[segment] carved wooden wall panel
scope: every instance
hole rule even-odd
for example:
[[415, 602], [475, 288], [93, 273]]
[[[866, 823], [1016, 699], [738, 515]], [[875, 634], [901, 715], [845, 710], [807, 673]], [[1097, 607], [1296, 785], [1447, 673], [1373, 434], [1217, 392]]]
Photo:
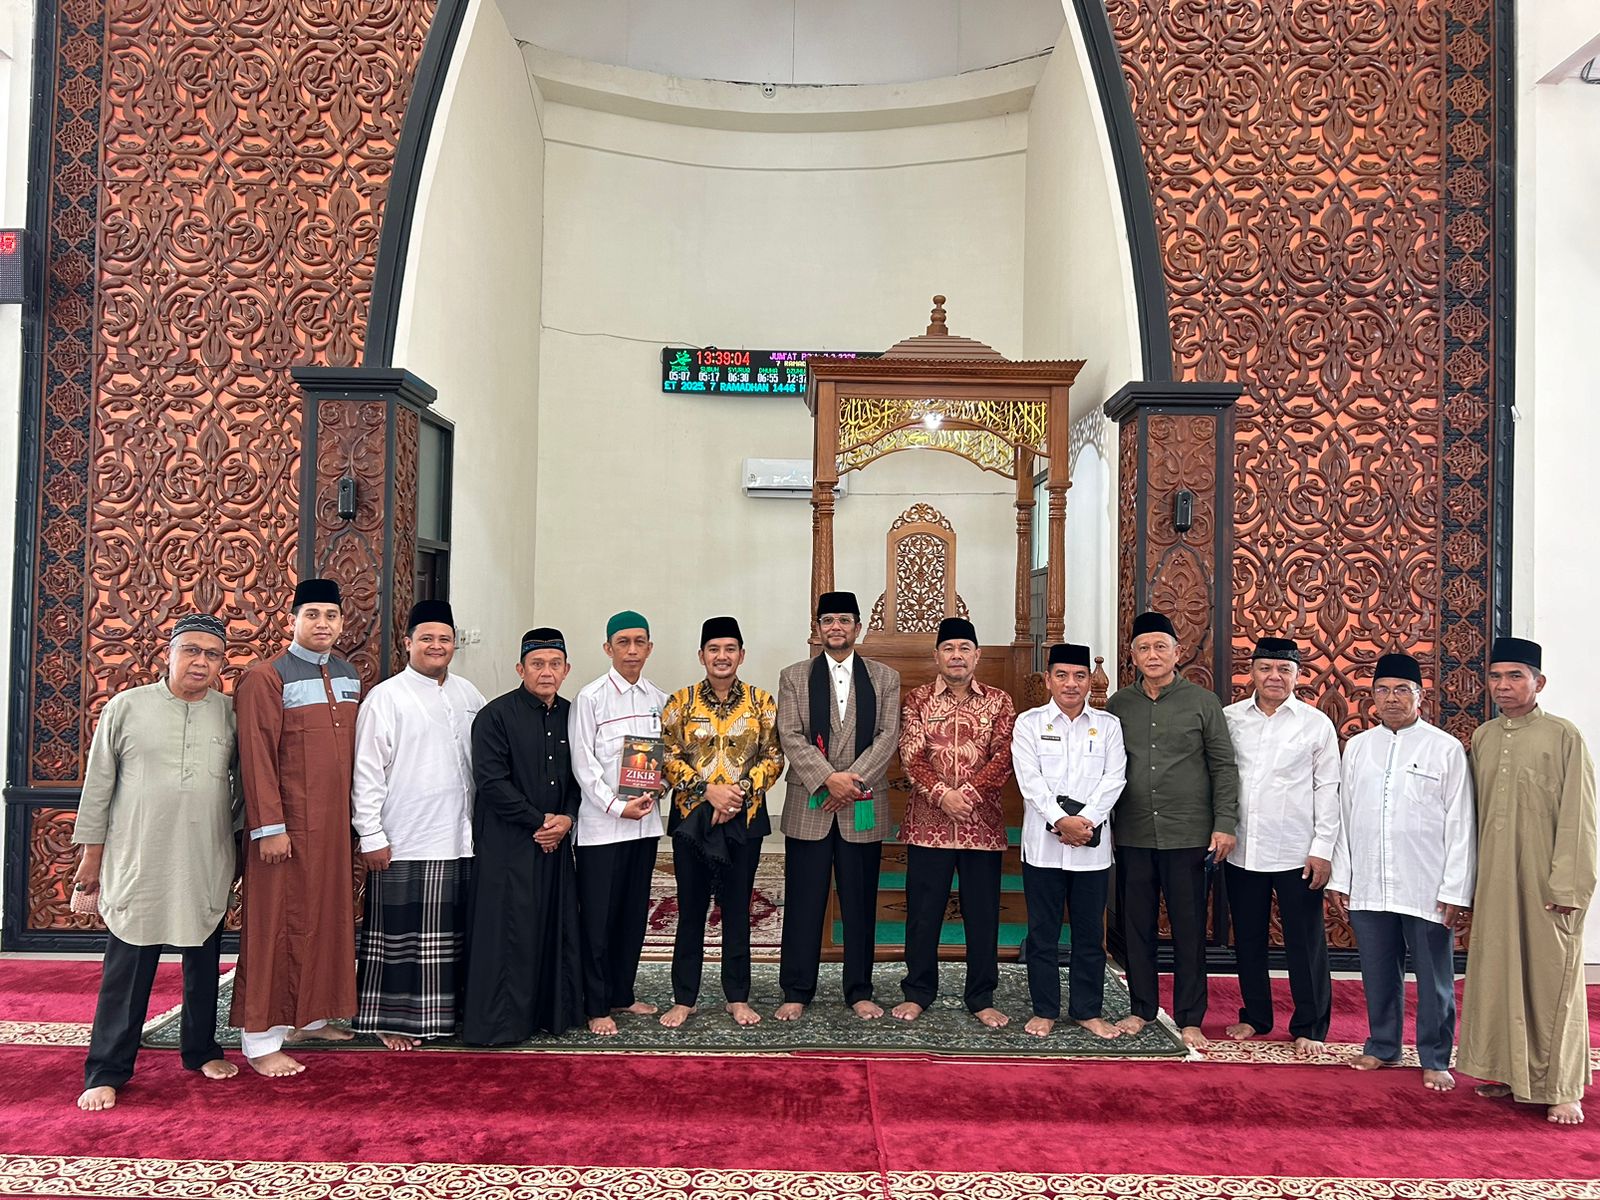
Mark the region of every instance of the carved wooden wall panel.
[[396, 434], [393, 453], [394, 461], [393, 519], [396, 530], [411, 531], [407, 536], [396, 536], [394, 540], [391, 589], [392, 613], [390, 636], [395, 655], [394, 662], [402, 666], [406, 661], [403, 644], [407, 619], [415, 597], [416, 529], [420, 460], [420, 417], [413, 409], [402, 407], [396, 411]]
[[1152, 519], [1147, 522], [1145, 567], [1149, 607], [1167, 614], [1174, 622], [1181, 648], [1180, 669], [1188, 679], [1211, 691], [1216, 686], [1212, 666], [1216, 560], [1214, 545], [1217, 532], [1217, 415], [1151, 414], [1146, 450], [1145, 505], [1151, 515], [1170, 513], [1175, 492], [1188, 489], [1193, 495], [1193, 526], [1180, 534], [1170, 520]]
[[1480, 671], [1491, 623], [1496, 399], [1492, 389], [1497, 288], [1492, 245], [1496, 4], [1486, 0], [1235, 0], [1228, 4], [1106, 0], [1144, 150], [1166, 276], [1176, 378], [1243, 382], [1236, 420], [1234, 680], [1242, 690], [1249, 648], [1262, 633], [1293, 634], [1308, 649], [1314, 697], [1346, 735], [1363, 725], [1369, 665], [1385, 649], [1416, 653], [1440, 684], [1428, 701], [1448, 729], [1464, 737], [1487, 712]]
[[[318, 575], [339, 581], [344, 598], [345, 623], [337, 649], [359, 672], [367, 689], [380, 680], [380, 588], [383, 556], [385, 478], [388, 406], [381, 402], [320, 402], [317, 407], [317, 481], [314, 515]], [[356, 516], [348, 522], [337, 515], [337, 497], [340, 479], [347, 477], [357, 480]]]
[[50, 123], [41, 248], [45, 269], [41, 372], [30, 399], [38, 477], [31, 606], [14, 784], [63, 791], [64, 806], [27, 809], [10, 828], [26, 832], [27, 927], [75, 929], [60, 890], [75, 787], [99, 708], [117, 690], [155, 677], [171, 620], [190, 608], [218, 612], [229, 625], [229, 674], [283, 646], [287, 603], [297, 572], [302, 403], [289, 366], [355, 363], [364, 340], [383, 209], [412, 81], [434, 12], [434, 0], [358, 0], [332, 5], [280, 0], [193, 6], [170, 0], [62, 0], [49, 43], [54, 90], [41, 111]]
[[362, 343], [383, 203], [412, 76], [433, 12], [433, 0], [370, 0], [333, 6], [278, 0], [197, 8], [167, 0], [66, 0], [60, 13], [46, 256], [48, 271], [36, 613], [27, 769], [29, 784], [75, 784], [97, 710], [117, 689], [152, 678], [174, 613], [194, 607], [221, 613], [230, 625], [230, 670], [278, 648], [297, 555], [299, 399], [286, 370], [292, 363], [354, 363]]

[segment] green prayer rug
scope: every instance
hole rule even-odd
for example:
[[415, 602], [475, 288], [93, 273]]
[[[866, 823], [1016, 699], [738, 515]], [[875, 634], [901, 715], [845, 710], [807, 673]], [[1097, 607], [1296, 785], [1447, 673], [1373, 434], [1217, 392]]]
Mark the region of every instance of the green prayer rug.
[[[994, 1004], [1012, 1018], [1008, 1027], [990, 1030], [968, 1013], [961, 1000], [965, 967], [959, 962], [940, 963], [940, 996], [914, 1023], [895, 1020], [887, 1013], [899, 999], [903, 963], [881, 963], [875, 973], [878, 1002], [886, 1009], [883, 1019], [862, 1021], [843, 1005], [839, 963], [822, 963], [817, 997], [799, 1021], [779, 1022], [771, 1015], [781, 1000], [776, 963], [753, 963], [751, 1004], [763, 1017], [758, 1025], [739, 1027], [723, 1009], [715, 961], [707, 963], [699, 1011], [678, 1029], [665, 1029], [655, 1016], [618, 1015], [619, 1034], [601, 1038], [580, 1027], [561, 1037], [540, 1036], [515, 1046], [492, 1048], [512, 1052], [602, 1052], [715, 1054], [854, 1053], [976, 1058], [1184, 1059], [1189, 1056], [1170, 1020], [1151, 1021], [1138, 1036], [1102, 1040], [1063, 1017], [1044, 1039], [1026, 1034], [1022, 1028], [1031, 1013], [1024, 966], [1002, 962]], [[666, 1007], [671, 998], [668, 962], [645, 962], [639, 967], [638, 997]], [[178, 1048], [180, 1015], [176, 1010], [150, 1022], [143, 1037], [146, 1048]], [[1128, 1013], [1128, 994], [1122, 980], [1107, 970], [1104, 1012], [1113, 1021]], [[232, 975], [223, 981], [219, 1003], [219, 1041], [225, 1048], [239, 1048], [239, 1031], [223, 1023], [231, 1003]], [[363, 1036], [350, 1043], [300, 1043], [292, 1052], [328, 1050], [383, 1050], [376, 1037]], [[425, 1050], [483, 1050], [452, 1039], [426, 1042]], [[1067, 982], [1063, 971], [1063, 1004]]]

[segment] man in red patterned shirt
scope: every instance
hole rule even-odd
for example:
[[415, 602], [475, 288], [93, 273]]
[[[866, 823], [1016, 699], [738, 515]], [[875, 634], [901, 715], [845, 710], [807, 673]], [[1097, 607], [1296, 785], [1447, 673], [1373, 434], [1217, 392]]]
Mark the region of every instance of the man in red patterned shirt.
[[901, 762], [912, 783], [900, 837], [908, 848], [907, 870], [906, 975], [902, 983], [903, 1001], [891, 1015], [912, 1022], [935, 1000], [938, 988], [938, 945], [953, 874], [958, 872], [967, 960], [964, 1000], [968, 1010], [987, 1027], [1004, 1027], [1010, 1018], [992, 1005], [998, 979], [998, 935], [1002, 860], [1008, 838], [999, 794], [1012, 772], [1010, 743], [1015, 717], [1014, 703], [1004, 690], [979, 683], [974, 677], [981, 653], [972, 623], [964, 618], [946, 617], [939, 627], [934, 655], [938, 678], [913, 690], [905, 700], [899, 746]]

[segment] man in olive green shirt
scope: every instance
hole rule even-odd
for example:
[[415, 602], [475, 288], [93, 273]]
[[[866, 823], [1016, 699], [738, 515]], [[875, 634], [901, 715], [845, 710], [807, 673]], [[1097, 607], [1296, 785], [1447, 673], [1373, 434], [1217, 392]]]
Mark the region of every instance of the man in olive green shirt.
[[1106, 706], [1121, 722], [1128, 759], [1127, 783], [1114, 812], [1118, 905], [1123, 917], [1127, 974], [1132, 1012], [1116, 1025], [1136, 1035], [1158, 1012], [1157, 936], [1160, 900], [1165, 897], [1174, 950], [1174, 1018], [1187, 1045], [1199, 1049], [1208, 1044], [1200, 1028], [1207, 1006], [1205, 938], [1208, 887], [1212, 870], [1234, 850], [1240, 783], [1225, 714], [1218, 696], [1177, 674], [1178, 641], [1173, 624], [1165, 614], [1147, 611], [1134, 619], [1130, 651], [1141, 682], [1118, 690]]

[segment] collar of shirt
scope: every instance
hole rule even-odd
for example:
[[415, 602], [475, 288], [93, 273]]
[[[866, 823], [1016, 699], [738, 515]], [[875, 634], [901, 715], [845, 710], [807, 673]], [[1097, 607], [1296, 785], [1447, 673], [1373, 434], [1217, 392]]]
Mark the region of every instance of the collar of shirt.
[[1286, 713], [1293, 716], [1298, 716], [1300, 707], [1306, 703], [1291, 695], [1286, 698], [1275, 712], [1270, 714], [1260, 707], [1258, 700], [1258, 693], [1253, 692], [1246, 704], [1246, 710], [1264, 719], [1270, 720], [1279, 713]]
[[613, 668], [608, 669], [607, 677], [618, 694], [626, 694], [630, 691], [642, 688], [644, 680], [642, 674], [639, 681], [631, 684]]
[[1524, 728], [1544, 715], [1540, 707], [1536, 705], [1530, 712], [1520, 717], [1508, 717], [1502, 716], [1500, 719], [1505, 728], [1514, 730]]
[[[989, 689], [975, 678], [969, 681], [969, 695], [980, 698], [986, 695]], [[942, 675], [935, 677], [932, 696], [948, 695], [951, 691]]]
[[536, 696], [524, 686], [519, 686], [516, 691], [527, 703], [537, 711], [544, 713], [553, 713], [558, 710], [565, 700], [558, 693], [548, 705]]
[[289, 653], [302, 660], [315, 665], [322, 666], [327, 664], [331, 658], [331, 652], [314, 652], [291, 640], [287, 648]]
[[853, 650], [843, 661], [830, 661], [830, 671], [836, 678], [842, 673], [847, 678], [853, 677], [855, 657]]
[[1069, 717], [1053, 698], [1048, 705], [1047, 718], [1047, 723], [1052, 724], [1059, 718], [1066, 726], [1071, 726], [1088, 717], [1090, 710], [1087, 703], [1076, 718]]
[[448, 673], [438, 679], [434, 679], [418, 671], [408, 664], [402, 673], [402, 677], [412, 684], [425, 689], [429, 687], [440, 689], [444, 687], [448, 677]]

